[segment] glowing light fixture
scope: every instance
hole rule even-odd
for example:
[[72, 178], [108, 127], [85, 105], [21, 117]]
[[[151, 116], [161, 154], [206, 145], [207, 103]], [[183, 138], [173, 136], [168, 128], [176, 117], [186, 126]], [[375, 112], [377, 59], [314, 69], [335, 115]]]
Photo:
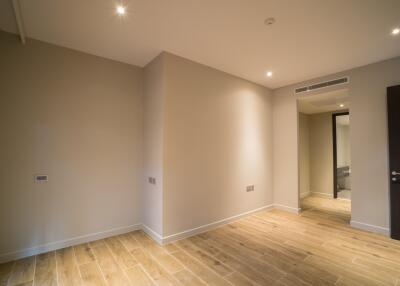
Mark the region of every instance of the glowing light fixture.
[[117, 14], [122, 15], [126, 14], [125, 13], [125, 7], [124, 7], [120, 5], [118, 6], [117, 6], [116, 10]]
[[273, 74], [272, 71], [267, 71], [266, 75], [268, 76], [266, 77], [272, 77]]
[[344, 104], [341, 104], [338, 106], [343, 107], [344, 107]]
[[396, 28], [392, 30], [392, 35], [398, 35], [400, 32], [400, 28]]

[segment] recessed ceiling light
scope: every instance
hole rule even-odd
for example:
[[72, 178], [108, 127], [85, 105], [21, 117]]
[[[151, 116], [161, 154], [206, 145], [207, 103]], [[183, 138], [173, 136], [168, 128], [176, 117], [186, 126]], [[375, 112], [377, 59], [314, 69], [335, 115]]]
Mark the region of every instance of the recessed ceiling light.
[[273, 73], [272, 71], [267, 71], [266, 75], [268, 76], [266, 77], [272, 77]]
[[120, 5], [118, 6], [117, 6], [116, 10], [117, 14], [121, 15], [125, 14], [125, 7], [124, 7]]
[[396, 28], [392, 30], [392, 34], [394, 35], [398, 35], [400, 32], [400, 28]]
[[344, 107], [344, 104], [341, 104], [338, 106], [343, 107]]

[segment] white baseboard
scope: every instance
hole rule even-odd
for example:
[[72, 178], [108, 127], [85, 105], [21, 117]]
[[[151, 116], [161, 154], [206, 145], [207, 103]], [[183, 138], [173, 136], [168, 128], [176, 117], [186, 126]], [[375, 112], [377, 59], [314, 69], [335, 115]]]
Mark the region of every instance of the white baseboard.
[[311, 192], [303, 192], [305, 193], [300, 193], [300, 198], [302, 199], [307, 197], [311, 195]]
[[187, 230], [174, 234], [166, 236], [162, 238], [162, 244], [164, 244], [168, 243], [189, 237], [199, 234], [229, 223], [233, 221], [237, 220], [243, 217], [254, 213], [257, 212], [265, 210], [270, 210], [274, 208], [274, 205], [271, 204], [266, 206], [249, 211], [230, 217], [217, 221], [204, 225], [191, 229]]
[[302, 208], [296, 208], [283, 205], [279, 204], [274, 204], [273, 206], [274, 208], [289, 212], [296, 213], [296, 214], [300, 213], [301, 209]]
[[373, 232], [383, 234], [387, 236], [389, 236], [390, 233], [389, 228], [382, 227], [360, 222], [355, 221], [351, 220], [350, 225], [355, 228], [356, 228]]
[[310, 195], [318, 196], [322, 197], [326, 197], [333, 198], [333, 194], [324, 193], [318, 192], [311, 192]]
[[136, 225], [125, 226], [112, 229], [100, 232], [85, 235], [71, 238], [69, 239], [53, 242], [24, 249], [6, 253], [0, 254], [0, 263], [11, 261], [26, 257], [43, 253], [75, 245], [84, 243], [113, 236], [137, 230], [141, 229], [141, 224], [134, 224]]
[[144, 224], [142, 224], [142, 230], [147, 234], [154, 240], [158, 243], [161, 244], [163, 244], [163, 237], [158, 233], [149, 227]]
[[339, 197], [335, 199], [345, 201], [351, 202], [351, 199], [343, 198], [339, 198]]
[[230, 217], [201, 226], [164, 237], [149, 227], [143, 224], [138, 224], [116, 228], [96, 233], [89, 234], [55, 242], [45, 244], [29, 248], [6, 253], [0, 254], [0, 263], [14, 260], [55, 250], [75, 245], [84, 243], [113, 236], [141, 229], [159, 244], [164, 244], [199, 234], [200, 233], [213, 229], [257, 212], [271, 210], [275, 208], [294, 213], [299, 213], [300, 209], [278, 204], [273, 204], [265, 206]]

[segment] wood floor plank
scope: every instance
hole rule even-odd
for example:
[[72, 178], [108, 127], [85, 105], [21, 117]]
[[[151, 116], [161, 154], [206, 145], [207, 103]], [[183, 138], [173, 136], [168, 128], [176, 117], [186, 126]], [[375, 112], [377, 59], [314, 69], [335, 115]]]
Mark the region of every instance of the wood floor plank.
[[66, 247], [68, 248], [61, 249], [56, 251], [56, 260], [57, 266], [58, 280], [59, 284], [63, 286], [76, 285], [81, 285], [81, 280], [78, 268], [76, 263], [75, 258], [74, 252], [72, 247]]
[[28, 282], [27, 282], [16, 285], [17, 286], [32, 286], [33, 284], [33, 280]]
[[154, 285], [154, 284], [150, 278], [148, 276], [142, 269], [141, 266], [137, 265], [136, 266], [130, 269], [126, 270], [127, 275], [133, 285], [138, 286], [150, 286]]
[[191, 271], [204, 281], [210, 285], [214, 285], [219, 286], [224, 285], [228, 285], [231, 283], [229, 283], [210, 269], [200, 263], [193, 258], [186, 254], [180, 251], [172, 254], [175, 257]]
[[185, 269], [182, 270], [174, 274], [175, 278], [183, 285], [188, 286], [203, 286], [207, 285], [203, 282], [192, 273]]
[[123, 245], [120, 240], [115, 237], [109, 237], [111, 238], [106, 238], [105, 241], [108, 246], [111, 250], [114, 255], [115, 259], [120, 267], [123, 269], [126, 269], [134, 267], [137, 263], [136, 259], [133, 258], [133, 257], [127, 250]]
[[396, 279], [394, 278], [393, 280], [387, 277], [376, 275], [367, 271], [354, 270], [353, 266], [344, 264], [338, 263], [333, 262], [328, 259], [314, 255], [306, 259], [307, 262], [318, 267], [322, 268], [326, 271], [333, 273], [339, 273], [340, 271], [340, 276], [348, 278], [348, 280], [357, 281], [361, 282], [365, 285], [395, 285]]
[[38, 255], [37, 254], [36, 261], [36, 265], [34, 281], [35, 281], [35, 285], [48, 286], [54, 286], [58, 285], [57, 280], [57, 275], [56, 260], [55, 251], [51, 252], [49, 252], [44, 254]]
[[78, 245], [77, 245], [73, 247], [75, 252], [76, 258], [78, 265], [79, 265], [95, 261], [95, 259], [90, 246], [86, 243]]
[[226, 276], [234, 271], [213, 257], [205, 253], [198, 248], [194, 245], [188, 240], [181, 240], [176, 243], [176, 245], [182, 249], [185, 252], [194, 257], [212, 269], [217, 273], [222, 276]]
[[98, 239], [100, 240], [97, 240], [89, 242], [89, 245], [91, 248], [96, 247], [104, 246], [105, 244], [104, 240], [102, 239]]
[[93, 252], [100, 267], [101, 272], [102, 272], [107, 283], [109, 285], [121, 286], [130, 285], [130, 283], [128, 279], [125, 275], [123, 271], [115, 260], [111, 252], [106, 245], [101, 245], [103, 246], [94, 247]]
[[9, 262], [0, 264], [0, 286], [6, 286], [7, 284], [15, 263], [16, 262], [13, 261]]
[[83, 282], [83, 286], [103, 286], [107, 285], [96, 262], [90, 262], [79, 266], [79, 268]]
[[30, 257], [24, 258], [16, 261], [13, 270], [9, 279], [8, 285], [12, 286], [32, 281], [34, 277], [35, 259], [34, 255]]
[[251, 267], [247, 264], [240, 260], [240, 258], [236, 258], [226, 253], [221, 250], [210, 240], [204, 240], [199, 237], [193, 237], [189, 239], [196, 244], [200, 248], [208, 253], [212, 255], [233, 269], [247, 277], [250, 280], [260, 285], [273, 285], [277, 279], [272, 278], [269, 276], [257, 271]]
[[171, 253], [169, 254], [179, 251], [179, 249], [175, 244], [171, 243], [167, 244], [162, 246], [164, 250], [165, 249], [168, 253]]
[[133, 233], [125, 233], [127, 234], [123, 234], [116, 237], [121, 241], [124, 246], [129, 252], [133, 250], [134, 249], [139, 248], [140, 246], [139, 244], [132, 234]]
[[141, 249], [135, 249], [131, 252], [138, 262], [139, 261], [142, 266], [145, 270], [155, 282], [158, 285], [177, 285], [178, 281], [172, 276], [153, 258], [146, 252]]
[[232, 285], [239, 286], [254, 286], [255, 284], [253, 283], [243, 275], [237, 272], [233, 272], [225, 277]]
[[276, 281], [286, 274], [285, 273], [284, 270], [277, 268], [265, 261], [260, 260], [258, 255], [256, 256], [251, 254], [255, 251], [249, 251], [245, 244], [232, 244], [230, 240], [226, 236], [222, 239], [218, 239], [218, 237], [212, 239], [212, 243], [223, 252], [239, 260], [258, 272], [263, 273], [264, 276], [268, 276], [272, 281]]
[[179, 271], [183, 270], [183, 266], [168, 252], [163, 247], [159, 245], [143, 232], [134, 232], [135, 237], [144, 249], [165, 269], [170, 273], [175, 273]]

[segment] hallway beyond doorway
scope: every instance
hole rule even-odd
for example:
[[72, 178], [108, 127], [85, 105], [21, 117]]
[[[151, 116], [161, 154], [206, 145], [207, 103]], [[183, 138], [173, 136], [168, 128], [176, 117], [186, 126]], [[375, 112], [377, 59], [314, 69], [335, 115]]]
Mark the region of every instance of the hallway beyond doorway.
[[328, 214], [334, 219], [349, 224], [351, 217], [351, 202], [348, 200], [336, 199], [313, 194], [302, 199], [301, 200], [301, 207], [302, 211], [307, 211], [311, 210]]

